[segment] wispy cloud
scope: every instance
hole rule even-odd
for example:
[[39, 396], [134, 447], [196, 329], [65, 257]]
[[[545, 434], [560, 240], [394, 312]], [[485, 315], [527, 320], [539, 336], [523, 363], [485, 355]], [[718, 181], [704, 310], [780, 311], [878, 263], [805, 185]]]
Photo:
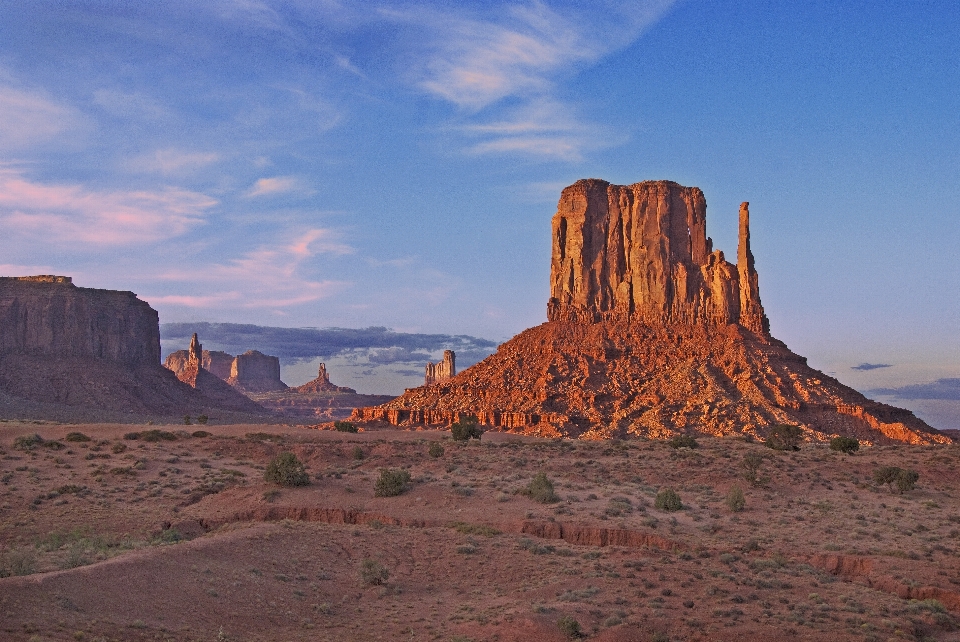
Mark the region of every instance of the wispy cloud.
[[154, 242], [178, 236], [202, 221], [205, 211], [218, 203], [204, 194], [173, 188], [150, 191], [122, 190], [93, 190], [81, 185], [39, 183], [29, 180], [18, 169], [0, 166], [0, 226], [7, 235], [41, 237], [48, 242], [82, 242], [100, 245], [122, 245]]
[[81, 114], [71, 107], [62, 105], [38, 93], [28, 91], [9, 86], [0, 85], [0, 149], [5, 151], [20, 150], [39, 143], [45, 143], [55, 139], [65, 132], [79, 125], [83, 120]]
[[[427, 93], [457, 106], [468, 123], [458, 127], [464, 135], [483, 139], [466, 147], [470, 154], [516, 154], [573, 161], [580, 160], [585, 150], [613, 145], [618, 140], [603, 133], [598, 126], [578, 118], [575, 107], [560, 100], [559, 79], [631, 42], [672, 4], [672, 0], [653, 0], [642, 3], [621, 3], [620, 12], [627, 17], [600, 25], [591, 13], [554, 9], [541, 2], [501, 5], [484, 17], [455, 10], [381, 10], [384, 16], [395, 21], [422, 26], [428, 34], [420, 63], [414, 65], [416, 84]], [[610, 13], [606, 2], [598, 10], [599, 14]], [[509, 104], [505, 113], [496, 113], [505, 104]]]
[[279, 246], [263, 246], [225, 263], [169, 271], [160, 276], [162, 280], [183, 282], [195, 286], [199, 284], [209, 291], [199, 295], [186, 295], [144, 296], [153, 304], [164, 304], [196, 308], [213, 308], [227, 306], [241, 308], [283, 308], [316, 301], [348, 287], [349, 283], [330, 279], [316, 280], [302, 275], [303, 264], [313, 256], [323, 253], [344, 255], [355, 251], [352, 247], [338, 241], [336, 232], [328, 229], [310, 229]]
[[144, 172], [155, 172], [165, 175], [177, 174], [186, 171], [191, 171], [218, 162], [221, 158], [220, 154], [213, 152], [193, 152], [172, 148], [154, 150], [154, 152], [133, 158], [128, 164], [133, 170]]
[[247, 191], [246, 196], [253, 198], [257, 197], [272, 196], [300, 191], [302, 190], [301, 184], [298, 178], [291, 176], [263, 178], [256, 181], [254, 185]]

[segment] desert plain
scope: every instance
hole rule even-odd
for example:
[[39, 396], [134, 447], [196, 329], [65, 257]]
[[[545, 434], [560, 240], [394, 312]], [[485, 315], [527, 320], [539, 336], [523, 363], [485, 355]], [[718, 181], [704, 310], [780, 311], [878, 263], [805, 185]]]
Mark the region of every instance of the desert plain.
[[[73, 424], [5, 421], [0, 424], [0, 631], [3, 640], [46, 641], [182, 640], [187, 641], [329, 640], [558, 641], [580, 637], [593, 640], [960, 640], [960, 500], [956, 492], [960, 448], [956, 445], [877, 445], [846, 455], [808, 442], [797, 452], [780, 452], [743, 439], [699, 437], [697, 447], [674, 448], [664, 440], [595, 441], [533, 438], [488, 431], [478, 440], [454, 441], [447, 430], [404, 431], [370, 424], [357, 434], [292, 425], [192, 425]], [[267, 464], [280, 452], [292, 452], [306, 465], [310, 485], [288, 489], [264, 480]], [[902, 493], [874, 482], [873, 473], [884, 465], [918, 471], [917, 487]], [[381, 469], [406, 470], [411, 481], [397, 497], [374, 496]], [[524, 492], [539, 472], [551, 480], [557, 497], [543, 504]], [[677, 491], [684, 507], [670, 511], [654, 507], [656, 494], [665, 487]], [[744, 457], [762, 456], [755, 483], [745, 480]], [[729, 499], [733, 486], [743, 489], [744, 507], [735, 511]]]

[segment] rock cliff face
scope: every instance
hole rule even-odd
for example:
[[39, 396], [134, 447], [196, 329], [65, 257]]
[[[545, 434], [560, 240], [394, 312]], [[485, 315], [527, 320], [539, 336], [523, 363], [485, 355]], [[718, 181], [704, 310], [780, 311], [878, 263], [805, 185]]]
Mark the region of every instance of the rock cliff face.
[[[44, 275], [31, 277], [0, 277], [0, 392], [9, 397], [0, 413], [26, 411], [67, 418], [83, 409], [109, 410], [113, 413], [167, 415], [205, 412], [210, 415], [224, 409], [217, 401], [182, 383], [168, 370], [161, 366], [158, 313], [133, 293], [76, 287], [70, 277]], [[264, 410], [255, 404], [246, 408], [262, 414]]]
[[428, 386], [449, 380], [456, 375], [455, 354], [453, 350], [444, 350], [442, 361], [435, 364], [431, 363], [427, 363], [425, 369], [425, 385]]
[[582, 180], [563, 190], [552, 224], [553, 238], [548, 316], [551, 321], [597, 322], [603, 320], [633, 320], [646, 323], [710, 323], [716, 325], [739, 323], [759, 333], [769, 330], [759, 298], [758, 281], [749, 244], [749, 215], [747, 202], [741, 206], [738, 266], [726, 261], [722, 252], [712, 250], [712, 240], [706, 236], [706, 202], [699, 188], [684, 187], [669, 181], [649, 181], [627, 186], [612, 185], [603, 180]]
[[0, 354], [21, 354], [103, 359], [129, 365], [160, 362], [160, 351], [157, 312], [131, 292], [77, 288], [70, 277], [43, 275], [30, 277], [0, 277]]
[[280, 365], [278, 357], [266, 355], [256, 350], [250, 350], [236, 357], [233, 361], [227, 383], [245, 392], [267, 392], [287, 389], [287, 385], [280, 380]]
[[213, 399], [222, 407], [241, 412], [255, 412], [265, 409], [239, 392], [215, 375], [206, 370], [203, 366], [203, 350], [197, 334], [193, 334], [185, 362], [182, 368], [176, 375], [180, 381], [203, 393], [207, 397]]
[[805, 359], [771, 336], [759, 295], [759, 282], [750, 245], [748, 203], [741, 205], [737, 265], [729, 264], [706, 236], [706, 205], [702, 191], [662, 180], [618, 187], [600, 180], [583, 180], [563, 190], [554, 220], [548, 322], [517, 335], [485, 360], [443, 383], [412, 389], [388, 404], [354, 411], [355, 421], [380, 421], [402, 426], [447, 425], [466, 415], [476, 415], [483, 424], [497, 429], [547, 436], [602, 438], [636, 435], [663, 438], [680, 433], [723, 435], [750, 434], [762, 439], [774, 423], [800, 424], [811, 441], [847, 434], [871, 443], [944, 443], [952, 440], [904, 410], [875, 402], [807, 365]]

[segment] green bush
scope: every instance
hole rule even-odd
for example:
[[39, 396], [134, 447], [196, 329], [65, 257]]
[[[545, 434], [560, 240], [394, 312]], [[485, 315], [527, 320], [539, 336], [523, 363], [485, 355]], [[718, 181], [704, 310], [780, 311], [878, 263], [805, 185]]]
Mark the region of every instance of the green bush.
[[361, 446], [358, 445], [354, 447], [352, 455], [354, 460], [360, 460], [364, 459], [364, 454], [363, 450]]
[[452, 438], [456, 441], [466, 441], [472, 438], [480, 440], [482, 431], [478, 425], [478, 421], [476, 417], [471, 415], [462, 418], [451, 425]]
[[400, 469], [381, 469], [379, 476], [375, 484], [375, 497], [391, 497], [401, 495], [406, 489], [411, 477], [408, 471]]
[[676, 435], [670, 439], [668, 443], [671, 448], [678, 449], [684, 447], [693, 449], [698, 447], [697, 439], [691, 435]]
[[745, 507], [746, 503], [743, 491], [739, 486], [735, 485], [730, 490], [727, 495], [725, 502], [728, 508], [733, 512], [741, 512]]
[[186, 425], [192, 425], [191, 416], [186, 414], [183, 418], [183, 424]]
[[141, 432], [129, 432], [124, 434], [123, 439], [128, 440], [139, 440], [141, 437]]
[[191, 433], [191, 436], [195, 438], [203, 438], [210, 437], [211, 433], [207, 431], [203, 430], [198, 430]]
[[208, 423], [209, 418], [206, 414], [202, 414], [197, 417], [197, 422], [202, 425], [204, 425]]
[[442, 445], [438, 442], [432, 442], [428, 449], [428, 453], [430, 457], [437, 458], [442, 457], [444, 453], [444, 449]]
[[576, 639], [582, 637], [582, 631], [580, 623], [571, 616], [565, 615], [558, 619], [557, 625], [562, 634], [571, 639]]
[[350, 422], [338, 420], [334, 422], [334, 427], [335, 431], [349, 433], [358, 433], [359, 431], [358, 427]]
[[363, 583], [368, 586], [379, 586], [384, 584], [389, 578], [389, 571], [380, 563], [372, 559], [367, 558], [362, 561], [360, 568], [360, 577]]
[[536, 474], [523, 493], [535, 501], [542, 503], [554, 503], [560, 501], [560, 497], [555, 492], [553, 485], [544, 472], [541, 472]]
[[304, 464], [291, 452], [283, 452], [275, 456], [268, 465], [265, 472], [265, 480], [286, 487], [305, 486], [309, 484], [309, 476], [305, 470]]
[[915, 485], [919, 478], [919, 473], [912, 470], [905, 470], [895, 466], [884, 466], [875, 470], [873, 476], [875, 482], [879, 485], [887, 485], [892, 493], [895, 486], [899, 493], [915, 489]]
[[683, 507], [680, 496], [673, 490], [669, 488], [666, 488], [659, 491], [655, 499], [655, 508], [666, 511], [674, 511], [681, 510]]
[[92, 441], [90, 437], [81, 432], [69, 432], [64, 439], [69, 442], [87, 442]]
[[743, 478], [754, 486], [762, 485], [762, 480], [758, 474], [764, 460], [764, 456], [756, 452], [750, 452], [745, 454], [740, 463], [740, 467], [743, 471]]
[[831, 450], [848, 454], [858, 451], [860, 444], [858, 439], [849, 437], [838, 436], [831, 439], [830, 446]]
[[765, 443], [771, 449], [782, 451], [795, 451], [800, 449], [800, 445], [803, 435], [802, 430], [799, 426], [784, 424], [778, 424], [771, 427]]
[[43, 439], [38, 433], [33, 435], [24, 435], [16, 437], [13, 442], [13, 448], [22, 451], [29, 451], [34, 449], [35, 447], [44, 443]]

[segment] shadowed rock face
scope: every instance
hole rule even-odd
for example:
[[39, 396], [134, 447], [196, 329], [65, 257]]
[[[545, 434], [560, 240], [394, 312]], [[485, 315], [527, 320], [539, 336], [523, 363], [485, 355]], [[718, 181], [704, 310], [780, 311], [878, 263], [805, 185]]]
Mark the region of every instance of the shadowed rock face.
[[748, 202], [740, 207], [737, 265], [730, 264], [706, 236], [706, 203], [701, 190], [662, 180], [619, 186], [591, 178], [564, 189], [552, 223], [553, 241], [547, 323], [520, 333], [482, 362], [439, 384], [412, 389], [385, 405], [355, 410], [353, 419], [411, 426], [449, 424], [467, 415], [476, 415], [482, 424], [509, 431], [548, 436], [603, 438], [637, 435], [662, 438], [685, 432], [725, 435], [751, 434], [763, 439], [771, 425], [784, 423], [803, 426], [808, 439], [823, 440], [839, 434], [879, 443], [927, 443], [952, 441], [907, 411], [875, 402], [818, 371], [769, 334], [769, 325], [760, 301], [759, 282], [750, 245]]
[[256, 350], [250, 350], [236, 357], [233, 362], [227, 383], [241, 390], [248, 392], [267, 392], [287, 389], [287, 385], [280, 380], [280, 365], [278, 357], [266, 355]]
[[129, 365], [160, 362], [159, 324], [157, 312], [131, 292], [76, 287], [70, 277], [44, 275], [33, 277], [0, 277], [0, 354], [21, 354], [103, 359]]

